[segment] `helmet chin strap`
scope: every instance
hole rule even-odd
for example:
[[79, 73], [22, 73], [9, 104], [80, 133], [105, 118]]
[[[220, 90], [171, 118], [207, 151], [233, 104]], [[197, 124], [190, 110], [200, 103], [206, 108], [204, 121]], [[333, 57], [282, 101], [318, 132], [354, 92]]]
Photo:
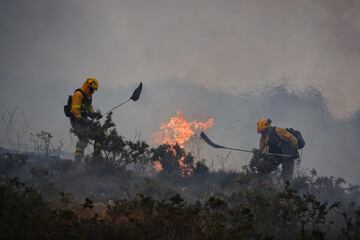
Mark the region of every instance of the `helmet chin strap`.
[[83, 86], [81, 89], [86, 96], [91, 96], [92, 94], [87, 86]]
[[95, 91], [94, 89], [88, 86], [87, 89], [88, 87], [88, 91], [91, 96]]

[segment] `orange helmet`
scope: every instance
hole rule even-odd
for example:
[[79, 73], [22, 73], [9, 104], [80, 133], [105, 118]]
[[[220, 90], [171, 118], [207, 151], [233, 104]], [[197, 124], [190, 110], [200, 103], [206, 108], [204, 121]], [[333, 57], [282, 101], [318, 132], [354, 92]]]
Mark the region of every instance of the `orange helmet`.
[[271, 121], [270, 119], [262, 118], [257, 122], [257, 132], [260, 133], [261, 133], [271, 125]]
[[87, 78], [83, 85], [84, 89], [86, 87], [91, 88], [96, 91], [97, 89], [98, 91], [98, 87], [99, 83], [98, 80], [94, 77], [90, 77], [88, 78]]

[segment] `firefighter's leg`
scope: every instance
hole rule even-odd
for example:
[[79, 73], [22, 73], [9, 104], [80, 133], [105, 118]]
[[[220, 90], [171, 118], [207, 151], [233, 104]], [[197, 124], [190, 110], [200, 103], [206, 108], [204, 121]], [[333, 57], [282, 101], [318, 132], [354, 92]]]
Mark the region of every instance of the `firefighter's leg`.
[[294, 171], [294, 159], [284, 159], [282, 163], [282, 177], [284, 181], [288, 181], [292, 180]]
[[86, 129], [79, 124], [74, 124], [73, 126], [75, 130], [75, 133], [78, 138], [78, 140], [76, 144], [75, 155], [75, 164], [80, 165], [78, 164], [84, 163], [84, 153], [86, 146], [87, 148], [88, 140], [86, 132]]
[[99, 142], [95, 141], [94, 144], [93, 158], [96, 160], [102, 159], [101, 158], [101, 144]]
[[263, 156], [265, 155], [256, 156], [254, 155], [250, 162], [249, 166], [251, 170], [255, 171], [262, 174], [267, 174], [272, 172], [277, 169], [278, 165], [279, 167], [279, 162], [277, 158], [272, 156]]
[[93, 132], [89, 131], [88, 138], [93, 141], [94, 141], [93, 148], [93, 159], [96, 160], [100, 159], [101, 157], [101, 152], [102, 146], [100, 142], [99, 141], [99, 137], [95, 134]]
[[75, 164], [80, 165], [78, 164], [84, 163], [84, 152], [88, 142], [81, 138], [79, 138], [76, 144], [75, 155]]

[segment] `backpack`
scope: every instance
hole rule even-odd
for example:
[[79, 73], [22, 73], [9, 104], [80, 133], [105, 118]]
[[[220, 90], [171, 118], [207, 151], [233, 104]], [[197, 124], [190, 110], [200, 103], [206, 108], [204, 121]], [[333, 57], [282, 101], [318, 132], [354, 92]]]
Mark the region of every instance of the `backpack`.
[[68, 104], [64, 105], [64, 112], [66, 117], [71, 118], [73, 116], [71, 112], [72, 96], [73, 95], [69, 95], [68, 98], [67, 103]]
[[305, 142], [300, 131], [296, 130], [292, 128], [286, 128], [286, 130], [294, 136], [298, 141], [299, 149], [300, 149], [304, 148], [305, 144]]

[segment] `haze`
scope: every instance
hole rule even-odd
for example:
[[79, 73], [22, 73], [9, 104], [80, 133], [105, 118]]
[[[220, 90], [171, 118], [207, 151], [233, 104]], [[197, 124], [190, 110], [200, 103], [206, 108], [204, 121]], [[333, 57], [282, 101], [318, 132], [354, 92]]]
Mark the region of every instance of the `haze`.
[[[331, 112], [330, 118], [341, 119], [350, 119], [360, 106], [360, 82], [357, 78], [360, 74], [360, 2], [353, 0], [247, 0], [226, 0], [222, 1], [204, 0], [180, 1], [166, 0], [96, 1], [92, 0], [62, 1], [35, 0], [31, 1], [5, 0], [0, 2], [0, 77], [1, 85], [0, 100], [2, 107], [12, 108], [18, 106], [30, 123], [29, 131], [48, 130], [60, 139], [67, 139], [69, 125], [62, 112], [68, 94], [80, 86], [86, 76], [97, 76], [101, 86], [94, 99], [94, 105], [104, 111], [130, 96], [133, 88], [141, 81], [145, 84], [141, 103], [128, 105], [113, 116], [119, 127], [119, 132], [131, 138], [135, 129], [140, 130], [147, 139], [157, 130], [160, 121], [164, 121], [178, 110], [185, 110], [185, 115], [197, 113], [199, 118], [213, 116], [216, 124], [228, 127], [227, 131], [214, 130], [215, 137], [226, 143], [226, 131], [235, 133], [225, 122], [246, 121], [246, 125], [234, 128], [239, 132], [249, 131], [245, 138], [232, 136], [229, 141], [238, 140], [247, 146], [256, 146], [258, 136], [252, 129], [258, 117], [267, 115], [288, 126], [298, 126], [309, 133], [319, 125], [311, 126], [302, 123], [313, 123], [314, 116], [307, 118], [299, 113], [294, 104], [290, 118], [275, 105], [265, 105], [265, 98], [257, 99], [258, 103], [272, 108], [259, 107], [250, 114], [243, 110], [254, 106], [242, 100], [243, 106], [229, 106], [229, 102], [216, 97], [225, 91], [230, 99], [252, 92], [261, 92], [264, 87], [282, 83], [301, 91], [312, 86], [320, 91], [319, 108], [310, 113], [323, 110]], [[343, 133], [352, 136], [345, 141], [349, 147], [341, 149], [328, 167], [326, 161], [331, 155], [326, 144], [312, 150], [315, 164], [308, 160], [307, 167], [324, 167], [324, 173], [336, 173], [340, 163], [336, 163], [336, 159], [352, 149], [359, 147], [358, 137], [351, 128]], [[177, 79], [191, 80], [190, 87], [181, 88], [189, 92], [175, 95], [179, 86], [172, 82]], [[356, 168], [345, 165], [340, 173], [358, 181]], [[201, 91], [190, 92], [199, 85], [207, 87]], [[210, 108], [209, 102], [214, 101], [218, 109]], [[310, 138], [316, 143], [317, 135], [313, 133]], [[193, 102], [184, 101], [190, 95]], [[71, 150], [70, 143], [66, 140], [67, 148]], [[324, 140], [327, 133], [321, 132]]]

